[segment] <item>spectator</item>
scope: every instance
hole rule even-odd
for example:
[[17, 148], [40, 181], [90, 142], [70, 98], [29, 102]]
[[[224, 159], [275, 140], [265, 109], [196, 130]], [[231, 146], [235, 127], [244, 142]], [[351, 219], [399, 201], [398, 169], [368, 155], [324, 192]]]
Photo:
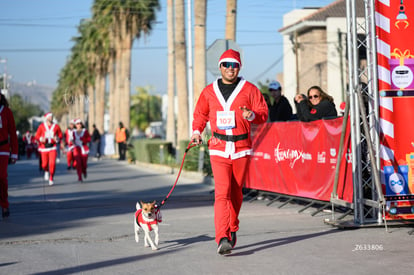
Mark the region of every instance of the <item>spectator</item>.
[[239, 214], [243, 199], [242, 190], [251, 152], [251, 145], [250, 132], [252, 123], [257, 124], [266, 122], [268, 115], [268, 108], [261, 92], [251, 83], [238, 76], [241, 66], [240, 53], [231, 49], [224, 52], [220, 58], [218, 64], [222, 77], [206, 87], [201, 93], [194, 111], [194, 119], [192, 127], [193, 133], [190, 139], [196, 144], [201, 144], [201, 134], [205, 129], [207, 122], [210, 122], [211, 129], [213, 136], [208, 143], [210, 155], [210, 160], [215, 181], [215, 203], [214, 207], [215, 239], [218, 246], [217, 253], [222, 255], [229, 254], [236, 244], [237, 237], [236, 233], [239, 228]]
[[304, 94], [299, 94], [295, 96], [295, 104], [297, 111], [297, 116], [299, 120], [306, 122], [318, 120], [324, 118], [337, 117], [337, 112], [333, 101], [333, 97], [324, 92], [319, 86], [313, 86], [308, 89], [307, 94], [307, 98]]
[[92, 141], [92, 145], [94, 149], [93, 152], [97, 152], [95, 153], [95, 157], [99, 160], [101, 156], [100, 148], [101, 146], [101, 136], [99, 130], [97, 129], [95, 124], [93, 124]]
[[121, 161], [126, 160], [127, 141], [129, 136], [128, 130], [125, 128], [122, 122], [119, 122], [119, 127], [117, 128], [115, 137], [116, 141], [118, 144], [119, 155], [119, 159], [117, 159]]
[[10, 214], [8, 196], [8, 176], [7, 171], [8, 167], [8, 163], [14, 164], [18, 158], [18, 143], [15, 122], [13, 114], [8, 104], [6, 97], [0, 92], [0, 205], [2, 209], [2, 217], [5, 218], [9, 217]]
[[278, 81], [274, 81], [269, 84], [268, 90], [269, 89], [270, 94], [273, 99], [273, 101], [269, 108], [269, 114], [270, 122], [285, 121], [289, 121], [292, 117], [292, 108], [288, 100], [285, 96], [282, 95], [282, 88], [279, 82]]

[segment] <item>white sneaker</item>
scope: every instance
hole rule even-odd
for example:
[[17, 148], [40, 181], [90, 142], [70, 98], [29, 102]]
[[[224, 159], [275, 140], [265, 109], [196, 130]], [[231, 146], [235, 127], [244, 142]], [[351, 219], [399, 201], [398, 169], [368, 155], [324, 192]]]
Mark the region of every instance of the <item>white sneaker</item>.
[[45, 181], [49, 180], [49, 172], [45, 171], [44, 175], [44, 179]]
[[49, 184], [51, 187], [54, 183], [53, 180], [49, 180]]

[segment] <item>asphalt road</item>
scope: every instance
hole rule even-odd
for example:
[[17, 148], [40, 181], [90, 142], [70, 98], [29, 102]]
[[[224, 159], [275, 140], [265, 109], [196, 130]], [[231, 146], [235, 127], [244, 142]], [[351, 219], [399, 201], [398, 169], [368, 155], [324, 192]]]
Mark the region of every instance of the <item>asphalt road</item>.
[[133, 220], [136, 201], [162, 200], [168, 193], [176, 178], [176, 172], [168, 174], [162, 169], [129, 164], [110, 159], [91, 161], [85, 183], [79, 184], [74, 170], [67, 171], [64, 162], [58, 164], [54, 186], [49, 186], [43, 179], [36, 160], [23, 160], [9, 167], [9, 192], [11, 216], [7, 219], [0, 221], [0, 274], [204, 274], [412, 274], [414, 267], [414, 238], [412, 226], [391, 226], [387, 232], [384, 227], [373, 227], [350, 230], [337, 229], [323, 222], [325, 218], [331, 218], [331, 213], [321, 212], [314, 216], [310, 215], [316, 210], [312, 207], [300, 213], [303, 206], [292, 202], [280, 208], [281, 202], [276, 202], [268, 206], [265, 200], [245, 200], [241, 211], [237, 245], [232, 254], [225, 256], [218, 255], [214, 237], [213, 208], [214, 200], [213, 185], [202, 183], [202, 178], [183, 173], [174, 191], [162, 209], [163, 221], [160, 225], [160, 239], [159, 250], [155, 251], [144, 247], [143, 241], [137, 244], [134, 239]]

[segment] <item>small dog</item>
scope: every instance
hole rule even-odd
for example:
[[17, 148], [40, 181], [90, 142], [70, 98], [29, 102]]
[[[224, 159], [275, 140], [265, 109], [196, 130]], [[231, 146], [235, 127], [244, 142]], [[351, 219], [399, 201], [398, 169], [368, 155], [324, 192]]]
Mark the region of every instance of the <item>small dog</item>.
[[[137, 211], [135, 213], [134, 222], [134, 226], [135, 240], [138, 244], [139, 240], [139, 230], [141, 227], [145, 234], [144, 241], [144, 246], [147, 247], [151, 246], [152, 250], [156, 250], [159, 243], [159, 232], [158, 223], [162, 222], [162, 216], [160, 210], [157, 206], [155, 201], [149, 203], [145, 203], [141, 201], [136, 203], [136, 207]], [[153, 242], [150, 236], [150, 233], [153, 229], [155, 238]]]

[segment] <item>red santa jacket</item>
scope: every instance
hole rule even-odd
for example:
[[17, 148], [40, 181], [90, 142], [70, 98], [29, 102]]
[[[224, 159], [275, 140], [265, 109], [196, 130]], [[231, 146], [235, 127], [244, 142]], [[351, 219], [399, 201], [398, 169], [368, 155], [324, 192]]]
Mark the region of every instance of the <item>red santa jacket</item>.
[[73, 142], [75, 146], [81, 149], [81, 154], [84, 155], [88, 155], [89, 153], [89, 149], [88, 144], [91, 140], [91, 137], [89, 133], [86, 129], [82, 129], [82, 130], [79, 134], [76, 129], [73, 132]]
[[56, 145], [57, 141], [61, 140], [63, 135], [59, 125], [58, 125], [54, 123], [53, 124], [49, 126], [45, 121], [44, 123], [40, 124], [38, 128], [36, 133], [35, 138], [39, 143], [39, 149], [37, 149], [41, 152], [47, 152], [49, 151], [56, 150]]
[[15, 159], [19, 158], [18, 157], [18, 143], [15, 124], [14, 117], [12, 111], [7, 107], [2, 105], [0, 108], [0, 155], [5, 156], [10, 156]]
[[23, 140], [26, 146], [26, 148], [33, 148], [35, 145], [35, 137], [29, 132], [28, 132], [23, 136]]
[[[208, 142], [210, 155], [217, 155], [227, 158], [236, 159], [251, 154], [251, 140], [250, 135], [251, 127], [251, 123], [259, 124], [267, 121], [268, 113], [268, 108], [263, 96], [256, 86], [242, 78], [233, 92], [226, 102], [218, 86], [218, 80], [207, 86], [202, 92], [195, 108], [193, 124], [192, 125], [193, 133], [202, 133], [208, 121], [210, 121], [211, 131], [220, 135], [227, 136], [231, 136], [248, 135], [243, 139], [235, 141], [224, 141], [213, 136]], [[234, 114], [234, 125], [227, 129], [219, 129], [217, 116], [219, 111], [226, 111]], [[244, 106], [253, 111], [254, 115], [250, 121], [243, 118], [242, 113], [244, 112], [239, 108]]]
[[72, 151], [73, 150], [75, 146], [74, 145], [74, 137], [73, 132], [76, 130], [74, 129], [67, 128], [65, 132], [65, 142], [68, 151]]

